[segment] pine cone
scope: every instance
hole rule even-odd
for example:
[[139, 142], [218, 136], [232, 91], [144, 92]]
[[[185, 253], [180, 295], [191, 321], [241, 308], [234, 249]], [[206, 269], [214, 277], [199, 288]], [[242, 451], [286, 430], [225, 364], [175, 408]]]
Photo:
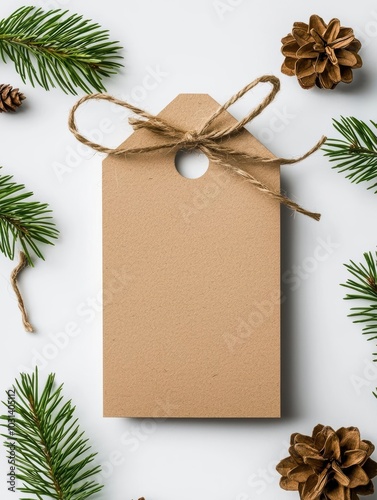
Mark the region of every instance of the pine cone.
[[306, 436], [296, 433], [291, 435], [291, 445], [289, 449], [290, 456], [282, 460], [277, 467], [277, 471], [282, 475], [280, 486], [286, 490], [299, 491], [301, 500], [358, 500], [360, 495], [370, 495], [375, 491], [371, 479], [377, 475], [377, 463], [369, 458], [375, 448], [371, 442], [361, 440], [359, 431], [356, 427], [342, 428], [335, 432], [332, 428], [317, 424], [313, 431], [312, 437]]
[[306, 90], [316, 85], [321, 88], [332, 89], [340, 82], [351, 83], [353, 79], [352, 69], [356, 69], [362, 67], [362, 61], [358, 53], [361, 47], [360, 41], [355, 38], [352, 28], [341, 27], [339, 19], [332, 19], [328, 25], [318, 15], [312, 15], [308, 24], [300, 22], [294, 23], [292, 32], [282, 39], [282, 52], [285, 57], [281, 70], [285, 74], [289, 76], [296, 75], [301, 86]]
[[25, 98], [25, 96], [20, 92], [18, 88], [14, 88], [10, 85], [2, 84], [0, 87], [0, 113], [3, 112], [15, 111], [22, 103]]

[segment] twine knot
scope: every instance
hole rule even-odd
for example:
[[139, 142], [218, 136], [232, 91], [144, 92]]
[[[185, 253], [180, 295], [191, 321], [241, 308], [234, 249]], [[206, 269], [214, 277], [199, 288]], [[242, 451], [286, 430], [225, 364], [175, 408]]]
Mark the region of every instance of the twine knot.
[[[320, 214], [308, 211], [281, 193], [274, 190], [257, 179], [249, 172], [238, 165], [243, 163], [272, 165], [293, 164], [306, 158], [319, 149], [326, 140], [323, 136], [318, 143], [306, 153], [300, 157], [291, 159], [279, 158], [265, 158], [236, 150], [224, 144], [224, 140], [240, 133], [244, 126], [261, 113], [274, 99], [280, 88], [280, 81], [276, 76], [265, 75], [251, 82], [233, 96], [215, 112], [211, 115], [200, 129], [187, 131], [181, 130], [157, 116], [152, 115], [126, 102], [105, 94], [95, 94], [84, 96], [72, 108], [69, 118], [69, 129], [80, 142], [102, 153], [116, 155], [142, 154], [158, 150], [171, 149], [198, 149], [204, 153], [211, 162], [231, 171], [253, 185], [257, 189], [293, 210], [308, 216], [316, 220], [320, 220]], [[133, 148], [108, 148], [89, 140], [79, 133], [75, 119], [75, 114], [78, 108], [85, 102], [92, 99], [108, 101], [126, 108], [137, 115], [128, 119], [135, 130], [144, 128], [165, 138], [166, 143], [149, 146]], [[215, 125], [216, 118], [245, 94], [260, 83], [269, 83], [273, 86], [270, 92], [257, 107], [242, 119], [234, 124], [218, 130]]]
[[198, 132], [194, 130], [194, 131], [186, 131], [183, 137], [183, 142], [186, 148], [187, 147], [193, 148], [197, 146], [198, 142], [199, 136]]

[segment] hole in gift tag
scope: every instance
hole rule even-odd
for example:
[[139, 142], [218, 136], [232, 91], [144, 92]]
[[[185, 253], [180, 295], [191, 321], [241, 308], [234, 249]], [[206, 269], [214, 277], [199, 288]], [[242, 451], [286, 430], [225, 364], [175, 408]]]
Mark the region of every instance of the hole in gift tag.
[[191, 179], [195, 179], [199, 178], [205, 174], [208, 169], [209, 165], [209, 160], [205, 154], [198, 150], [179, 150], [176, 155], [175, 160], [175, 167], [179, 174], [186, 178]]

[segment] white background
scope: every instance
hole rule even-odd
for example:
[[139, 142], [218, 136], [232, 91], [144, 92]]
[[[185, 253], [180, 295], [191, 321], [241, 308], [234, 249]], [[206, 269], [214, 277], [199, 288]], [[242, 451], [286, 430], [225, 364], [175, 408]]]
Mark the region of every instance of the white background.
[[[347, 318], [349, 303], [342, 301], [345, 291], [338, 285], [348, 279], [343, 263], [361, 259], [364, 251], [374, 250], [377, 242], [375, 226], [376, 196], [361, 185], [355, 186], [331, 168], [321, 151], [303, 163], [282, 168], [283, 189], [306, 208], [323, 213], [320, 223], [282, 209], [282, 272], [285, 277], [282, 340], [283, 417], [279, 420], [207, 421], [150, 421], [102, 418], [101, 261], [101, 156], [84, 153], [67, 130], [67, 113], [77, 98], [55, 90], [49, 92], [23, 84], [11, 64], [1, 64], [1, 82], [19, 86], [28, 97], [19, 113], [0, 116], [1, 139], [0, 160], [4, 174], [10, 174], [34, 192], [37, 200], [50, 202], [61, 236], [55, 247], [45, 248], [46, 262], [38, 261], [34, 269], [25, 270], [20, 283], [37, 335], [24, 333], [15, 299], [9, 285], [9, 275], [14, 264], [0, 257], [0, 316], [1, 320], [0, 389], [5, 391], [20, 370], [30, 370], [37, 362], [43, 378], [52, 371], [65, 386], [65, 394], [77, 404], [77, 413], [103, 464], [106, 488], [98, 498], [116, 500], [135, 499], [143, 495], [149, 500], [270, 500], [299, 497], [280, 489], [274, 467], [286, 451], [291, 432], [309, 433], [318, 422], [335, 427], [358, 425], [364, 438], [377, 441], [376, 425], [377, 401], [370, 392], [377, 386], [377, 370], [371, 369], [373, 346], [362, 337], [360, 327]], [[282, 89], [276, 101], [247, 128], [279, 156], [296, 156], [308, 150], [323, 133], [333, 137], [331, 118], [350, 114], [366, 120], [376, 119], [377, 57], [377, 8], [373, 0], [355, 2], [334, 1], [222, 0], [159, 1], [153, 0], [108, 0], [104, 2], [61, 0], [38, 0], [37, 6], [61, 6], [100, 22], [124, 46], [125, 66], [119, 75], [106, 82], [108, 91], [156, 113], [181, 92], [208, 92], [220, 103], [257, 76], [270, 73], [281, 76]], [[364, 69], [356, 71], [354, 83], [332, 91], [302, 90], [295, 79], [281, 75], [280, 38], [289, 32], [294, 21], [307, 21], [314, 12], [328, 20], [337, 16], [345, 26], [352, 26], [363, 43]], [[80, 115], [80, 127], [91, 132], [111, 123], [100, 139], [114, 146], [131, 132], [124, 118], [110, 106], [94, 104]], [[233, 114], [240, 119], [267, 91], [266, 85], [234, 107]], [[6, 492], [6, 467], [4, 455], [0, 462], [0, 498], [19, 498]], [[2, 0], [0, 14], [2, 18], [24, 3], [19, 0]], [[65, 332], [75, 324], [77, 336], [69, 338]], [[321, 260], [313, 258], [321, 245]], [[146, 79], [151, 72], [160, 76]]]

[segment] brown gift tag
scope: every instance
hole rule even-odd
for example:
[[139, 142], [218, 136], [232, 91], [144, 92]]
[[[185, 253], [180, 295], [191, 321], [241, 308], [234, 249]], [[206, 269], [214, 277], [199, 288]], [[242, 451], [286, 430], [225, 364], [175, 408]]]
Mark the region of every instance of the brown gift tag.
[[[103, 162], [104, 408], [105, 416], [118, 417], [280, 417], [280, 204], [220, 166], [210, 163], [208, 171], [199, 179], [186, 179], [175, 168], [175, 151], [158, 150], [154, 152], [127, 157], [109, 156]], [[158, 116], [185, 130], [197, 129], [220, 106], [209, 95], [178, 95]], [[274, 156], [244, 129], [225, 143], [235, 149], [270, 159]], [[278, 192], [280, 183], [280, 166], [253, 165], [249, 171]], [[151, 145], [165, 140], [147, 130], [140, 129], [121, 145], [130, 148]], [[123, 276], [122, 289], [106, 300], [106, 290], [112, 291], [115, 276]], [[236, 120], [225, 111], [216, 121], [216, 126], [232, 125]]]
[[[325, 141], [325, 136], [308, 152], [296, 159], [276, 158], [243, 127], [260, 113], [274, 98], [280, 87], [279, 79], [270, 75], [265, 75], [251, 82], [233, 96], [221, 108], [209, 95], [180, 95], [156, 117], [125, 102], [105, 94], [84, 95], [72, 108], [69, 119], [69, 128], [78, 140], [96, 150], [110, 154], [103, 164], [104, 385], [104, 414], [113, 417], [280, 417], [280, 204], [319, 221], [320, 214], [308, 211], [280, 193], [280, 164], [292, 164], [304, 159], [320, 148]], [[92, 142], [80, 134], [75, 119], [76, 110], [89, 99], [103, 99], [131, 110], [137, 116], [129, 119], [136, 132], [115, 150]], [[208, 172], [194, 180], [183, 178], [175, 169], [175, 154], [182, 147], [203, 151], [210, 160]], [[273, 89], [256, 108], [238, 122], [225, 110], [259, 83], [270, 83]]]

